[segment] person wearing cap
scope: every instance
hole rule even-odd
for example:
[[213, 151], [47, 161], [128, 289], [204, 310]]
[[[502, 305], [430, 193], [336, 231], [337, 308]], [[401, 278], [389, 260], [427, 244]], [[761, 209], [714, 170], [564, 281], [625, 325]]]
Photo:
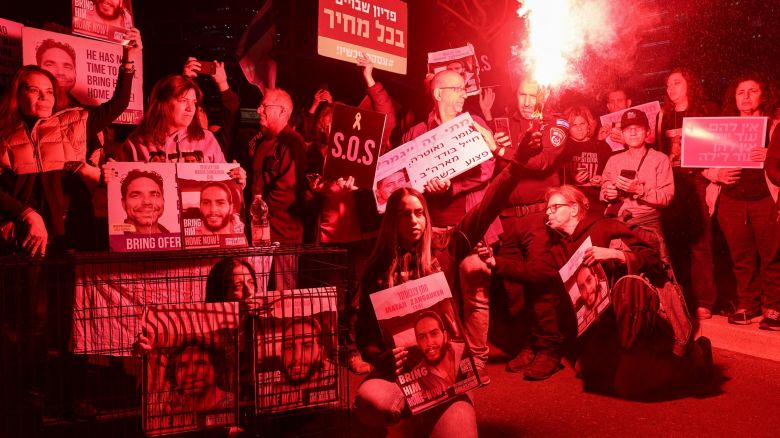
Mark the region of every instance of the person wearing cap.
[[621, 119], [621, 126], [627, 150], [610, 157], [605, 166], [600, 197], [610, 205], [605, 212], [606, 216], [618, 217], [626, 223], [630, 228], [658, 250], [664, 263], [671, 265], [669, 256], [663, 236], [661, 225], [661, 210], [669, 205], [674, 195], [674, 183], [670, 160], [666, 154], [647, 147], [646, 139], [650, 133], [648, 118], [642, 110], [630, 109], [625, 112]]

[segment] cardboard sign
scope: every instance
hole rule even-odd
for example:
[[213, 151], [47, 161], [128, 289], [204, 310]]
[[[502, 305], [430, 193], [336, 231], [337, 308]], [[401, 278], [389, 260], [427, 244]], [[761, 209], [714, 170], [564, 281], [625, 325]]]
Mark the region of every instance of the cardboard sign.
[[142, 414], [144, 432], [149, 436], [232, 426], [238, 423], [238, 341], [239, 319], [237, 302], [168, 305], [154, 306], [145, 313], [143, 320], [144, 333], [148, 334], [153, 348], [146, 357], [144, 372], [143, 408]]
[[[655, 143], [655, 137], [657, 120], [657, 116], [661, 109], [659, 101], [654, 101], [644, 104], [635, 106], [601, 116], [600, 119], [602, 126], [609, 126], [612, 128], [621, 128], [620, 124], [621, 118], [624, 112], [630, 109], [637, 109], [643, 111], [647, 116], [650, 127], [650, 131], [646, 143]], [[606, 141], [614, 151], [621, 151], [625, 149], [624, 144], [617, 142], [607, 135]]]
[[470, 96], [479, 94], [481, 89], [480, 80], [480, 67], [475, 52], [474, 47], [470, 44], [465, 45], [467, 46], [428, 53], [428, 73], [436, 74], [441, 71], [450, 70], [455, 71], [463, 76], [465, 82], [466, 94]]
[[[121, 62], [123, 48], [118, 45], [26, 27], [22, 29], [23, 64], [35, 64], [54, 73], [60, 83], [65, 83], [65, 90], [84, 106], [95, 106], [107, 101], [113, 96]], [[123, 124], [138, 124], [143, 116], [143, 101], [142, 66], [140, 56], [134, 65], [136, 69], [132, 85], [132, 93], [128, 107], [121, 116], [113, 122]]]
[[335, 287], [273, 291], [258, 301], [258, 308], [270, 307], [269, 312], [263, 312], [253, 325], [255, 369], [254, 380], [256, 413], [279, 412], [332, 404], [339, 401], [338, 340], [337, 292]]
[[98, 0], [72, 0], [72, 28], [74, 34], [79, 34], [114, 43], [123, 43], [126, 39], [126, 34], [134, 25], [131, 0], [112, 1]]
[[183, 245], [184, 249], [199, 248], [212, 248], [243, 247], [247, 246], [244, 222], [241, 215], [244, 210], [242, 188], [228, 176], [229, 171], [239, 165], [230, 163], [177, 163], [176, 167], [177, 171], [177, 184], [180, 197], [183, 237]]
[[408, 353], [396, 381], [403, 392], [413, 415], [443, 403], [481, 385], [471, 353], [465, 343], [462, 326], [452, 302], [452, 297], [445, 275], [440, 272], [423, 278], [406, 282], [398, 286], [373, 293], [370, 297], [387, 349], [405, 347]]
[[23, 24], [0, 18], [0, 84], [5, 90], [9, 86], [11, 77], [22, 64], [22, 32]]
[[387, 152], [379, 158], [375, 172], [373, 188], [374, 197], [376, 201], [377, 209], [379, 213], [384, 213], [386, 209], [386, 203], [391, 194], [397, 189], [407, 187], [411, 188], [412, 186], [406, 166], [409, 158], [417, 143], [412, 142], [408, 142]]
[[681, 167], [698, 168], [751, 168], [758, 169], [763, 168], [764, 162], [750, 160], [750, 150], [754, 148], [764, 148], [768, 121], [767, 117], [687, 117], [683, 119], [681, 154]]
[[405, 75], [407, 70], [407, 47], [408, 39], [407, 4], [399, 0], [320, 0], [318, 16], [318, 54], [335, 59], [352, 62], [364, 51], [377, 68]]
[[579, 336], [607, 309], [610, 304], [608, 279], [601, 265], [587, 266], [583, 264], [584, 254], [587, 249], [593, 247], [591, 238], [587, 237], [580, 247], [576, 250], [569, 260], [558, 272], [568, 293], [575, 311]]
[[344, 105], [335, 104], [332, 116], [332, 125], [328, 152], [325, 158], [323, 173], [324, 178], [331, 180], [351, 176], [355, 178], [355, 185], [360, 188], [371, 189], [372, 187], [386, 121], [386, 115], [381, 113]]
[[178, 250], [182, 248], [179, 214], [179, 199], [176, 180], [176, 168], [174, 164], [166, 163], [116, 162], [110, 164], [117, 174], [107, 182], [109, 234], [110, 251], [125, 252]]

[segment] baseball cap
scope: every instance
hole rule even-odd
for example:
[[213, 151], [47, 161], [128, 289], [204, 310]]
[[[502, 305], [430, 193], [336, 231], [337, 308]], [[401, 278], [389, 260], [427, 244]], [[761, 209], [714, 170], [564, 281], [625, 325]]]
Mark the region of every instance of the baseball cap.
[[643, 111], [636, 109], [629, 109], [622, 114], [620, 126], [624, 129], [630, 126], [640, 126], [649, 129], [649, 124], [648, 119], [646, 115]]

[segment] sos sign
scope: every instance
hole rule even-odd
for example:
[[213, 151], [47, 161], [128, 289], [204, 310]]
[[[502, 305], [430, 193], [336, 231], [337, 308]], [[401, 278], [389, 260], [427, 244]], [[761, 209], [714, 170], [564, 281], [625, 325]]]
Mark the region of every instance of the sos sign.
[[371, 190], [373, 183], [377, 160], [379, 155], [386, 121], [385, 114], [335, 103], [332, 118], [332, 125], [329, 140], [329, 147], [325, 159], [323, 174], [324, 178], [334, 180], [351, 176], [355, 178], [355, 183], [357, 187]]

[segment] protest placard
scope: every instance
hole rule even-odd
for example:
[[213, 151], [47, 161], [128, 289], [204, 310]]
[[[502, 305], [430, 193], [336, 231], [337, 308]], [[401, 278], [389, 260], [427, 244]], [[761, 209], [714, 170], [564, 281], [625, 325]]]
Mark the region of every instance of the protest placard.
[[0, 88], [7, 89], [10, 84], [11, 77], [22, 64], [22, 32], [23, 24], [0, 18]]
[[231, 163], [177, 163], [176, 167], [177, 171], [177, 184], [180, 198], [183, 238], [183, 248], [188, 249], [194, 248], [237, 247], [247, 246], [244, 222], [241, 215], [244, 210], [242, 187], [229, 177], [229, 171], [239, 165]]
[[473, 45], [467, 44], [466, 46], [434, 52], [428, 53], [428, 73], [434, 74], [446, 70], [452, 70], [462, 75], [465, 82], [466, 95], [470, 96], [479, 94], [481, 89], [480, 78], [480, 69]]
[[[635, 106], [601, 116], [600, 119], [602, 126], [607, 126], [611, 128], [621, 128], [620, 124], [621, 118], [624, 112], [630, 109], [637, 109], [643, 111], [646, 115], [648, 119], [650, 127], [649, 134], [646, 143], [655, 143], [655, 137], [657, 121], [657, 116], [661, 109], [659, 101], [655, 101]], [[607, 136], [606, 141], [613, 151], [621, 151], [625, 149], [624, 145]]]
[[178, 193], [176, 182], [176, 164], [165, 163], [114, 162], [109, 165], [116, 175], [108, 180], [107, 186], [108, 206], [109, 238], [110, 250], [119, 252], [136, 251], [156, 251], [177, 250], [182, 248]]
[[605, 272], [600, 264], [588, 266], [583, 263], [585, 251], [593, 246], [591, 238], [587, 238], [559, 271], [561, 278], [568, 293], [575, 311], [579, 336], [606, 310], [610, 303], [609, 294], [609, 284]]
[[355, 186], [359, 188], [368, 189], [372, 188], [386, 120], [385, 114], [340, 104], [335, 104], [332, 115], [332, 125], [329, 140], [329, 147], [325, 159], [323, 177], [329, 180], [334, 180], [351, 176], [355, 178]]
[[394, 191], [400, 188], [408, 187], [412, 187], [408, 172], [406, 168], [408, 158], [417, 144], [414, 142], [409, 142], [391, 150], [379, 157], [375, 173], [373, 188], [374, 197], [376, 201], [377, 210], [380, 214], [385, 212], [387, 200]]
[[768, 121], [767, 117], [687, 117], [683, 119], [681, 154], [681, 167], [696, 168], [747, 168], [762, 169], [764, 161], [754, 161], [750, 159], [750, 150], [754, 148], [764, 148]]
[[338, 342], [337, 291], [335, 287], [323, 287], [269, 292], [266, 296], [255, 300], [256, 306], [268, 309], [254, 322], [255, 394], [256, 413], [286, 411], [339, 402], [339, 376], [337, 362]]
[[462, 326], [452, 303], [452, 296], [444, 273], [438, 273], [407, 282], [395, 287], [372, 293], [370, 297], [387, 349], [405, 347], [408, 353], [396, 380], [404, 394], [411, 412], [415, 414], [429, 409], [481, 385], [471, 353], [465, 343]]
[[147, 355], [144, 371], [143, 409], [142, 416], [144, 432], [149, 436], [226, 427], [238, 424], [238, 337], [239, 322], [237, 302], [221, 302], [151, 306], [143, 317], [143, 330], [150, 342], [152, 349]]
[[131, 0], [72, 0], [72, 28], [74, 34], [79, 34], [110, 42], [122, 43], [126, 41], [126, 34], [133, 26], [133, 17]]
[[376, 68], [406, 75], [407, 69], [407, 49], [408, 37], [407, 4], [399, 0], [319, 0], [318, 25], [318, 53], [323, 56], [345, 61], [352, 62], [363, 52], [371, 59]]
[[[56, 33], [28, 27], [23, 27], [22, 35], [23, 61], [25, 65], [34, 64], [53, 72], [64, 92], [69, 94], [83, 106], [95, 106], [107, 101], [113, 96], [120, 68], [123, 50], [122, 46], [89, 39]], [[139, 56], [134, 65], [136, 70], [133, 78], [131, 98], [127, 109], [114, 122], [122, 124], [138, 124], [143, 116], [143, 103], [142, 64]]]

